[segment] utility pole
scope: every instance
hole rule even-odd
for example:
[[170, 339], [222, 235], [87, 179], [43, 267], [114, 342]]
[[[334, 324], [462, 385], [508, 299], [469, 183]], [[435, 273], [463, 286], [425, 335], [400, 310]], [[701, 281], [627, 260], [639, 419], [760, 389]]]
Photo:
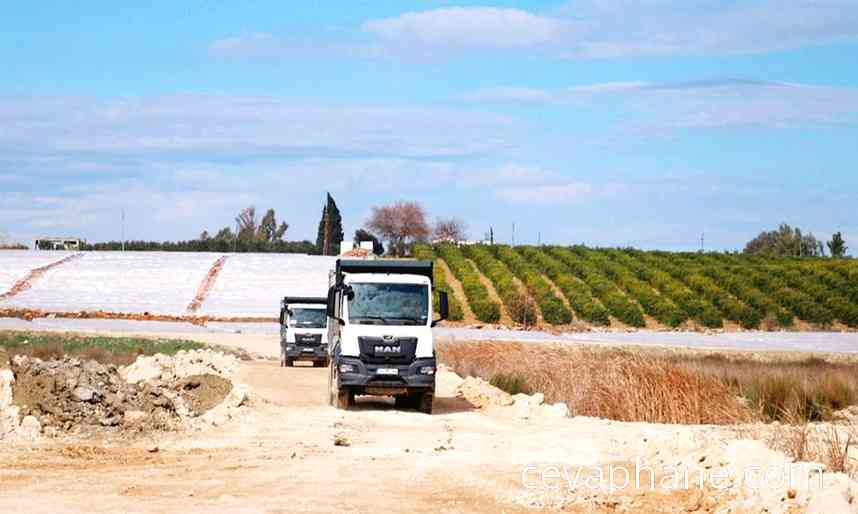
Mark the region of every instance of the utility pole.
[[515, 237], [515, 222], [513, 222], [512, 225], [512, 245], [514, 248], [516, 244]]
[[125, 234], [125, 210], [123, 207], [121, 210], [121, 238], [122, 242], [121, 244], [122, 252], [126, 251], [125, 250], [125, 243], [126, 239]]
[[705, 232], [703, 232], [701, 233], [700, 244], [700, 252], [703, 253], [704, 253], [704, 248]]
[[539, 231], [538, 234], [538, 246], [542, 246], [541, 239], [541, 231]]
[[239, 235], [239, 221], [240, 220], [236, 219], [236, 229], [234, 237], [233, 252], [233, 253], [237, 253], [237, 243]]

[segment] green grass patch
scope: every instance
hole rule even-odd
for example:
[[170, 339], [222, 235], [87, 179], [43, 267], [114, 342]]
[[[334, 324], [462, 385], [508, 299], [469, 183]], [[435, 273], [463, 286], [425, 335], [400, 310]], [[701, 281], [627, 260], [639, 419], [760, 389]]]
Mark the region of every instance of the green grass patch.
[[0, 331], [0, 347], [5, 347], [10, 356], [19, 355], [27, 355], [45, 360], [61, 358], [66, 355], [95, 360], [107, 364], [125, 365], [134, 361], [138, 355], [174, 354], [182, 350], [193, 350], [205, 348], [204, 344], [196, 342], [176, 339], [157, 339], [130, 337], [120, 337], [58, 333], [41, 333], [10, 331]]

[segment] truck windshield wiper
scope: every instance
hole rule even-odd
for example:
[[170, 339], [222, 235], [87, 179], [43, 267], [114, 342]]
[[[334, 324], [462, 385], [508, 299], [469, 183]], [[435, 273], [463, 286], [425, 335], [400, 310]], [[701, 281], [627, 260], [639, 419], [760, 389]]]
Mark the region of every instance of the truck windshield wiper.
[[[363, 320], [375, 321], [379, 321], [383, 324], [390, 324], [387, 318], [386, 318], [379, 316], [372, 316], [366, 315], [368, 316], [356, 316], [354, 317], [359, 323]], [[373, 324], [377, 324], [379, 323], [375, 323]]]
[[389, 319], [399, 320], [403, 321], [410, 322], [416, 325], [425, 323], [425, 321], [418, 318], [408, 317], [393, 317]]

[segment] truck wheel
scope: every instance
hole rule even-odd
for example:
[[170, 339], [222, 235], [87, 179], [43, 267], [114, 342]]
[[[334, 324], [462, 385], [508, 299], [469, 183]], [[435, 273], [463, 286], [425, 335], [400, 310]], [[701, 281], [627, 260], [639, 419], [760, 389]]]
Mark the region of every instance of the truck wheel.
[[285, 361], [285, 366], [288, 367], [293, 367], [293, 360], [288, 358]]
[[395, 406], [398, 409], [406, 409], [413, 408], [414, 404], [412, 400], [411, 395], [407, 394], [399, 395], [394, 396]]
[[418, 396], [418, 411], [427, 414], [432, 414], [432, 411], [434, 395], [432, 392], [428, 392], [422, 394]]
[[343, 410], [348, 410], [354, 403], [354, 394], [351, 390], [347, 389], [341, 389], [337, 391], [337, 408]]

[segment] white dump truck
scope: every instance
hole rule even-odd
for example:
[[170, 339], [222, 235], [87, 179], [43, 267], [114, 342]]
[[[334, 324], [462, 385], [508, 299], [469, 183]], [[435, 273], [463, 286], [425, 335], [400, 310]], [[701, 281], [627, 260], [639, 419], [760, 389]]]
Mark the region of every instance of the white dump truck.
[[323, 297], [287, 297], [281, 301], [280, 319], [281, 331], [281, 366], [292, 366], [295, 361], [311, 361], [314, 367], [328, 365], [329, 361], [328, 336], [328, 320], [326, 310], [327, 299]]
[[446, 319], [448, 310], [447, 292], [433, 291], [433, 263], [428, 261], [384, 260], [355, 260], [339, 259], [330, 277], [327, 308], [331, 361], [329, 372], [329, 403], [343, 409], [353, 406], [356, 395], [394, 396], [397, 407], [414, 409], [431, 414], [435, 388], [436, 361], [432, 328], [438, 320], [433, 320], [433, 294], [439, 294], [439, 319]]

